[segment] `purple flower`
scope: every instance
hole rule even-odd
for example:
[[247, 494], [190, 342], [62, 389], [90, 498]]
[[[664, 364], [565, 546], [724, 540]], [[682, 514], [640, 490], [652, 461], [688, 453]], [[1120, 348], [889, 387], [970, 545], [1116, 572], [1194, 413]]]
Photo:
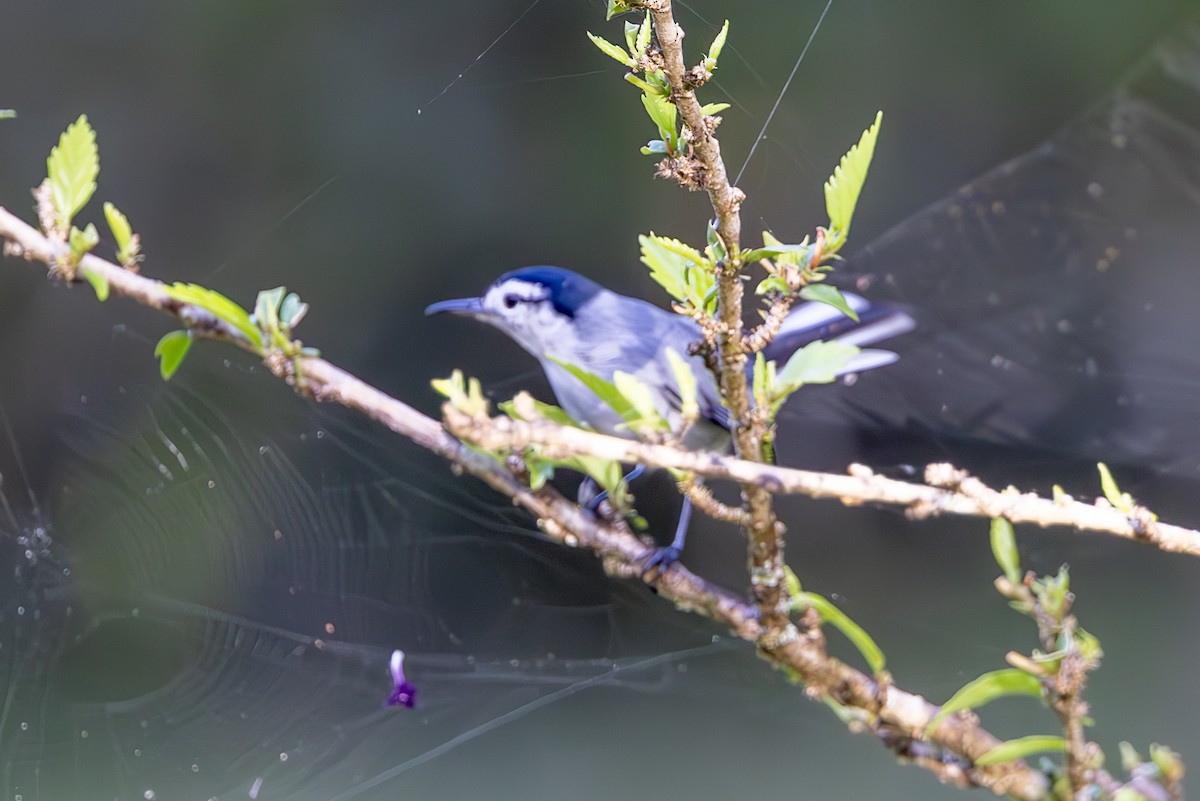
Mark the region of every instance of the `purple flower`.
[[416, 687], [406, 680], [403, 670], [404, 653], [399, 650], [394, 650], [391, 656], [389, 668], [393, 683], [393, 690], [387, 701], [387, 706], [403, 706], [409, 708], [414, 708], [416, 701]]

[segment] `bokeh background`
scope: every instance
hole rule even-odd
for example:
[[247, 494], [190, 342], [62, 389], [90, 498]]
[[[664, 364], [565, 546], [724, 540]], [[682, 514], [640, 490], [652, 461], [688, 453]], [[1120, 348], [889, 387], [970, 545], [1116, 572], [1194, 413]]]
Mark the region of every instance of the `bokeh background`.
[[[899, 767], [875, 742], [848, 734], [834, 717], [704, 622], [675, 614], [642, 587], [607, 582], [591, 558], [540, 542], [527, 519], [477, 484], [358, 420], [299, 401], [240, 355], [201, 345], [165, 387], [150, 352], [170, 321], [7, 261], [0, 282], [0, 401], [12, 432], [0, 444], [5, 512], [0, 657], [2, 778], [10, 798], [207, 798], [724, 797], [756, 790], [805, 797], [953, 798], [924, 772]], [[143, 236], [148, 275], [207, 284], [248, 305], [257, 290], [285, 283], [314, 305], [300, 333], [337, 363], [432, 414], [438, 405], [427, 381], [462, 366], [499, 397], [544, 385], [512, 343], [463, 321], [423, 318], [428, 302], [478, 292], [499, 272], [532, 262], [567, 265], [631, 294], [658, 297], [636, 256], [639, 231], [701, 240], [708, 201], [651, 178], [652, 162], [637, 152], [651, 131], [620, 69], [586, 42], [585, 30], [622, 38], [599, 2], [122, 2], [11, 2], [0, 12], [0, 105], [20, 115], [0, 124], [0, 205], [25, 212], [57, 133], [83, 112], [100, 133], [100, 200], [114, 200]], [[852, 235], [850, 274], [878, 276], [877, 292], [928, 312], [930, 338], [913, 340], [891, 380], [867, 377], [814, 409], [792, 408], [780, 440], [786, 463], [839, 467], [856, 458], [892, 470], [948, 455], [999, 481], [1094, 492], [1090, 461], [1112, 451], [1127, 487], [1180, 523], [1200, 525], [1195, 472], [1179, 452], [1198, 432], [1194, 309], [1199, 151], [1188, 59], [1153, 97], [1171, 117], [1136, 118], [1124, 161], [1072, 132], [1113, 121], [1112, 93], [1163, 37], [1188, 30], [1184, 0], [897, 3], [836, 1], [743, 177], [747, 237], [766, 227], [796, 240], [824, 220], [820, 182], [880, 107], [886, 122]], [[879, 640], [900, 685], [938, 700], [1033, 642], [1033, 630], [994, 594], [985, 522], [909, 523], [895, 513], [789, 500], [790, 558], [808, 587], [832, 596]], [[1047, 573], [1070, 562], [1082, 619], [1109, 654], [1093, 681], [1094, 736], [1115, 760], [1117, 741], [1165, 742], [1196, 759], [1197, 564], [1143, 547], [1057, 531], [1021, 531], [1027, 566]], [[731, 40], [705, 100], [733, 102], [720, 131], [727, 161], [737, 173], [821, 11], [821, 3], [696, 3], [677, 9], [695, 58], [729, 15]], [[1119, 419], [1078, 400], [1087, 359], [1014, 329], [973, 330], [956, 308], [995, 289], [1037, 319], [1088, 319], [1144, 302], [1120, 287], [1093, 294], [1087, 275], [1059, 270], [1131, 229], [1125, 213], [1153, 219], [1156, 236], [1121, 245], [1130, 275], [1146, 277], [1166, 311], [1084, 336], [1126, 355], [1099, 366], [1130, 391]], [[925, 376], [920, 353], [987, 359], [1012, 335], [1039, 382], [1015, 384], [994, 372]], [[720, 525], [696, 525], [687, 562], [730, 587], [744, 583], [739, 539]], [[1005, 198], [1007, 220], [937, 228], [947, 206], [921, 211], [1005, 162], [1032, 153], [960, 198]], [[416, 711], [381, 709], [390, 650], [408, 650], [422, 702]], [[1050, 713], [1017, 701], [986, 712], [985, 721], [1005, 737], [1054, 730]], [[964, 393], [1039, 412], [1000, 430], [949, 413]], [[642, 493], [648, 516], [670, 523], [670, 487], [652, 480]], [[1072, 205], [1094, 170], [1109, 199], [1100, 211]], [[948, 258], [979, 254], [989, 272], [937, 272]], [[1099, 414], [1071, 432], [1044, 426], [1047, 404], [1058, 422]], [[854, 414], [836, 411], [858, 388], [867, 393]], [[1138, 416], [1138, 386], [1162, 401]], [[1063, 247], [1028, 251], [1050, 229]], [[1128, 440], [1154, 422], [1158, 441]]]

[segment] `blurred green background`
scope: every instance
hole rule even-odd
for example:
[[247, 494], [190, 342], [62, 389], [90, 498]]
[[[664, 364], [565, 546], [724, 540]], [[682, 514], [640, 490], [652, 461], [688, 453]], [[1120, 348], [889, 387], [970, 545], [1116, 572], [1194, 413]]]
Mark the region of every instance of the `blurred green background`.
[[[636, 659], [703, 646], [718, 629], [678, 617], [642, 588], [607, 583], [591, 560], [520, 535], [529, 523], [479, 486], [361, 422], [299, 402], [237, 354], [197, 347], [170, 389], [161, 387], [151, 349], [170, 322], [118, 300], [99, 305], [88, 288], [50, 285], [39, 270], [7, 261], [0, 298], [0, 396], [25, 464], [2, 445], [4, 487], [21, 521], [49, 519], [55, 556], [34, 564], [15, 545], [4, 564], [16, 578], [4, 594], [2, 667], [8, 699], [0, 724], [6, 790], [23, 798], [468, 798], [729, 797], [755, 789], [789, 797], [954, 798], [922, 771], [901, 768], [873, 741], [854, 736], [742, 648], [685, 659], [581, 691], [418, 766], [406, 761], [559, 686], [525, 658]], [[421, 315], [428, 302], [478, 292], [499, 272], [533, 262], [572, 267], [631, 294], [658, 297], [636, 256], [639, 231], [701, 240], [708, 201], [651, 178], [653, 162], [637, 153], [651, 129], [620, 69], [586, 42], [585, 30], [621, 38], [599, 2], [418, 3], [213, 0], [108, 4], [14, 0], [0, 14], [0, 105], [20, 115], [0, 124], [0, 205], [26, 213], [51, 143], [82, 112], [100, 133], [100, 200], [114, 200], [142, 235], [148, 275], [208, 284], [249, 305], [258, 289], [285, 284], [314, 305], [300, 333], [333, 361], [432, 414], [438, 403], [427, 382], [460, 366], [502, 397], [540, 380], [529, 360], [493, 332]], [[823, 220], [821, 181], [880, 108], [886, 119], [849, 252], [1003, 161], [1030, 150], [1105, 97], [1160, 37], [1180, 28], [1187, 2], [837, 1], [744, 175], [744, 229], [800, 238]], [[830, 595], [877, 637], [901, 686], [939, 700], [1013, 650], [1033, 647], [1033, 631], [993, 593], [985, 522], [910, 523], [892, 513], [789, 501], [790, 555], [807, 587]], [[1117, 740], [1167, 742], [1195, 760], [1196, 563], [1092, 536], [1020, 531], [1029, 567], [1047, 572], [1070, 562], [1084, 625], [1100, 637], [1109, 656], [1094, 680], [1095, 737], [1115, 760]], [[728, 15], [731, 41], [705, 100], [733, 102], [720, 130], [725, 158], [736, 174], [821, 10], [820, 3], [695, 3], [677, 9], [695, 58]], [[426, 653], [422, 712], [379, 711], [392, 646]], [[688, 564], [730, 586], [743, 582], [741, 545], [728, 529], [704, 525], [694, 533]], [[984, 715], [1002, 736], [1053, 730], [1050, 713], [1017, 702]], [[1132, 488], [1188, 524], [1199, 520], [1190, 485], [1146, 482]], [[502, 677], [471, 684], [466, 662], [439, 674], [433, 655], [454, 652], [509, 669]], [[1060, 465], [1041, 463], [1011, 480], [1046, 488]], [[608, 668], [586, 661], [563, 668], [581, 680]], [[793, 464], [829, 460], [795, 445]], [[180, 470], [164, 437], [192, 456]], [[313, 637], [343, 642], [343, 650], [312, 648]]]

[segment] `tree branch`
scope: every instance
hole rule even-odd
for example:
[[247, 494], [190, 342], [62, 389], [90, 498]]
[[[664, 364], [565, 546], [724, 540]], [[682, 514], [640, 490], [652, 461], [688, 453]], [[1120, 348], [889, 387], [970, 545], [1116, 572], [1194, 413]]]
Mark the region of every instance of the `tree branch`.
[[[1050, 790], [1045, 776], [1020, 761], [975, 767], [972, 761], [1000, 743], [971, 716], [949, 716], [927, 737], [922, 733], [939, 709], [921, 697], [866, 674], [827, 654], [821, 630], [813, 624], [803, 632], [788, 623], [795, 636], [785, 640], [764, 638], [766, 628], [756, 608], [726, 590], [711, 585], [678, 564], [647, 577], [640, 566], [653, 549], [644, 544], [623, 525], [598, 521], [549, 486], [535, 492], [519, 481], [504, 463], [465, 446], [435, 421], [319, 357], [275, 358], [282, 354], [268, 354], [265, 364], [296, 390], [319, 401], [338, 403], [360, 412], [472, 473], [534, 514], [542, 530], [555, 541], [574, 547], [585, 547], [601, 556], [609, 575], [641, 578], [681, 609], [703, 614], [725, 625], [738, 637], [758, 645], [760, 653], [804, 682], [811, 697], [827, 696], [852, 711], [855, 729], [870, 732], [894, 752], [934, 772], [941, 780], [964, 786], [979, 786], [1025, 801], [1043, 801]], [[106, 279], [112, 292], [187, 321], [195, 318], [195, 310], [168, 297], [162, 283], [131, 272], [98, 257], [87, 254], [79, 265]], [[48, 239], [4, 209], [0, 207], [0, 238], [5, 240], [4, 253], [53, 266], [68, 255], [66, 246]], [[198, 335], [228, 340], [249, 350], [237, 337], [200, 330]], [[764, 466], [738, 460], [730, 460], [757, 469]]]
[[[716, 333], [721, 393], [734, 421], [733, 440], [738, 457], [762, 462], [764, 428], [752, 413], [745, 371], [747, 357], [742, 334], [743, 289], [740, 273], [740, 208], [745, 193], [730, 184], [717, 140], [706, 120], [695, 94], [696, 79], [689, 79], [682, 48], [683, 30], [675, 23], [670, 0], [647, 0], [642, 4], [651, 14], [672, 97], [701, 167], [701, 185], [708, 193], [716, 218], [716, 230], [727, 255], [717, 267], [718, 300]], [[752, 589], [772, 639], [782, 642], [797, 636], [789, 618], [785, 580], [784, 548], [769, 491], [749, 483], [742, 490], [749, 517], [744, 527], [748, 544], [748, 558]]]
[[446, 425], [457, 436], [488, 450], [519, 452], [535, 444], [540, 455], [553, 460], [585, 454], [615, 461], [688, 471], [707, 478], [730, 480], [776, 494], [800, 494], [815, 498], [834, 498], [846, 505], [875, 504], [904, 507], [906, 515], [917, 520], [946, 514], [1005, 519], [1015, 524], [1030, 523], [1045, 527], [1059, 526], [1108, 534], [1153, 545], [1165, 551], [1200, 556], [1200, 531], [1159, 522], [1149, 510], [1139, 506], [1127, 514], [1100, 498], [1091, 505], [1065, 497], [1049, 499], [1010, 488], [1000, 492], [948, 464], [931, 464], [926, 471], [926, 484], [914, 484], [877, 475], [863, 465], [852, 465], [848, 476], [757, 463], [712, 452], [697, 452], [609, 436], [555, 424], [547, 420], [521, 421], [503, 417], [473, 417], [448, 407]]

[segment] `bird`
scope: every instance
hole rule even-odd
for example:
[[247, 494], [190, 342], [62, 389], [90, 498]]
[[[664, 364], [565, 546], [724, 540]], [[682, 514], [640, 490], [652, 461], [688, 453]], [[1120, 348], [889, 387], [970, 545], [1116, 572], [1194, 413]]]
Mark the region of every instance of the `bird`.
[[[668, 348], [684, 358], [695, 377], [699, 418], [684, 431], [683, 444], [690, 449], [724, 452], [731, 448], [733, 420], [722, 404], [716, 380], [701, 356], [692, 353], [691, 345], [702, 340], [701, 328], [692, 318], [666, 310], [644, 299], [619, 294], [576, 272], [555, 266], [528, 266], [501, 274], [481, 296], [440, 301], [425, 308], [425, 315], [451, 314], [470, 317], [499, 329], [540, 362], [560, 407], [576, 420], [603, 434], [634, 438], [621, 416], [560, 363], [570, 363], [611, 382], [616, 371], [632, 374], [651, 391], [656, 408], [676, 431], [683, 427], [680, 394], [667, 354]], [[834, 339], [859, 347], [903, 334], [915, 326], [912, 316], [896, 305], [873, 304], [857, 294], [843, 293], [848, 305], [858, 314], [857, 322], [826, 303], [802, 302], [789, 314], [763, 356], [783, 363], [792, 352], [817, 339]], [[673, 541], [647, 558], [646, 569], [665, 569], [681, 556], [691, 515], [691, 501], [685, 496]], [[890, 364], [899, 358], [893, 351], [864, 348], [839, 371], [839, 375], [861, 372]]]

